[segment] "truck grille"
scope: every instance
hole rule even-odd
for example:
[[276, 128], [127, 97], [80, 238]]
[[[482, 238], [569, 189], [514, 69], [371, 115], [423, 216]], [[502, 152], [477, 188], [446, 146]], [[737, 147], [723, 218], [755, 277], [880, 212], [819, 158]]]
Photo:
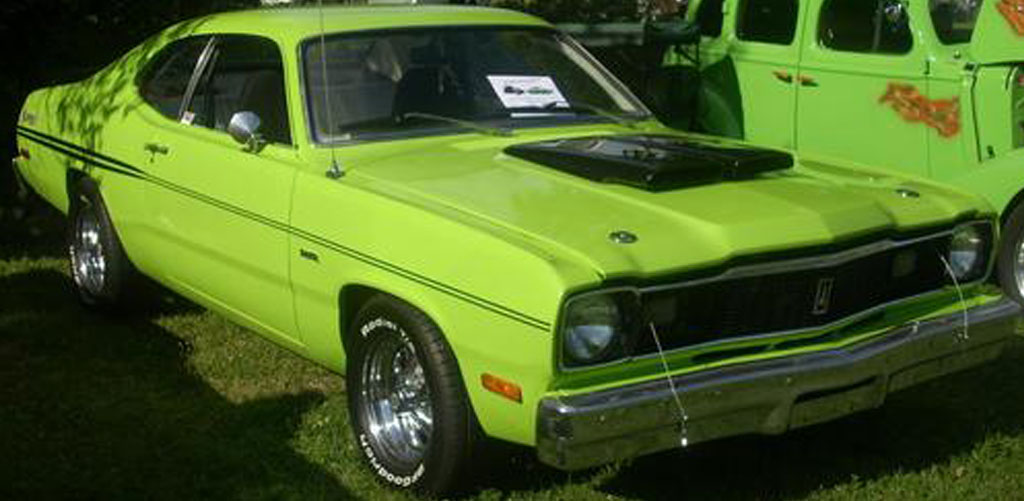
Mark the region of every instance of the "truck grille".
[[[657, 328], [664, 349], [680, 348], [720, 340], [814, 328], [827, 325], [885, 304], [940, 289], [951, 283], [941, 257], [948, 254], [948, 236], [943, 235], [904, 243], [882, 246], [877, 249], [804, 260], [804, 265], [760, 273], [731, 273], [714, 279], [646, 289], [642, 292], [645, 318], [651, 319]], [[657, 352], [651, 336], [639, 336], [633, 354], [642, 355]]]

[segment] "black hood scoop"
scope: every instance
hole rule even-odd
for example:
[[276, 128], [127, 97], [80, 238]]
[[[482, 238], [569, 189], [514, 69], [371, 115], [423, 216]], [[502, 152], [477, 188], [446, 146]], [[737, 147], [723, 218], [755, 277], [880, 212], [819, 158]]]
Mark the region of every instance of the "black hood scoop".
[[665, 135], [619, 135], [587, 137], [522, 144], [509, 147], [504, 151], [509, 155], [598, 182], [622, 184], [657, 192], [691, 186], [710, 184], [728, 180], [737, 180], [750, 178], [761, 173], [792, 168], [794, 161], [790, 154], [773, 150], [751, 147]]

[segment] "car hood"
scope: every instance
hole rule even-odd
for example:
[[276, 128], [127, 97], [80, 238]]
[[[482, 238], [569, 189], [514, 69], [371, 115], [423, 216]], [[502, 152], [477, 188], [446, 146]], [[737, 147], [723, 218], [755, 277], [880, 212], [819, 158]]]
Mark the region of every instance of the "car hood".
[[[988, 210], [977, 198], [925, 182], [809, 161], [740, 178], [712, 180], [671, 189], [652, 190], [617, 183], [597, 181], [506, 153], [526, 144], [558, 139], [534, 135], [530, 140], [466, 136], [408, 146], [407, 150], [360, 162], [352, 171], [351, 179], [424, 206], [434, 205], [458, 216], [498, 227], [562, 257], [581, 261], [605, 279], [628, 277], [651, 277], [725, 263], [735, 258], [808, 247], [837, 244], [874, 234], [895, 233], [939, 225]], [[622, 234], [635, 235], [635, 242], [625, 244]], [[722, 140], [698, 139], [721, 146]], [[750, 146], [731, 142], [736, 149]]]

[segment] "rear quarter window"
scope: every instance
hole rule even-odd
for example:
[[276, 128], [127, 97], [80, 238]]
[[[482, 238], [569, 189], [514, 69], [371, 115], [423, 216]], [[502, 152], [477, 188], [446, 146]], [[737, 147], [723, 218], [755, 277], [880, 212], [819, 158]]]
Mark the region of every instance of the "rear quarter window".
[[983, 0], [929, 0], [929, 8], [933, 25], [940, 42], [947, 45], [969, 43], [971, 40]]

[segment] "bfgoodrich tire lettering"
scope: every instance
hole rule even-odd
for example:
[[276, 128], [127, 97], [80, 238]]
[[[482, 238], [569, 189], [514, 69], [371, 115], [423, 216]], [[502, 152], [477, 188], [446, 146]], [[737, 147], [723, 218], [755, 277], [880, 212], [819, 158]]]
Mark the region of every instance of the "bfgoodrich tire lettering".
[[125, 254], [96, 184], [92, 179], [86, 177], [75, 182], [70, 188], [69, 220], [67, 230], [67, 246], [73, 283], [81, 301], [90, 306], [110, 306], [124, 302], [126, 291], [134, 279], [135, 271]]
[[355, 438], [368, 467], [382, 481], [395, 487], [439, 495], [451, 492], [468, 470], [474, 441], [475, 422], [453, 353], [436, 325], [422, 312], [391, 296], [379, 295], [368, 300], [358, 313], [348, 338], [349, 360], [347, 374], [349, 411]]

